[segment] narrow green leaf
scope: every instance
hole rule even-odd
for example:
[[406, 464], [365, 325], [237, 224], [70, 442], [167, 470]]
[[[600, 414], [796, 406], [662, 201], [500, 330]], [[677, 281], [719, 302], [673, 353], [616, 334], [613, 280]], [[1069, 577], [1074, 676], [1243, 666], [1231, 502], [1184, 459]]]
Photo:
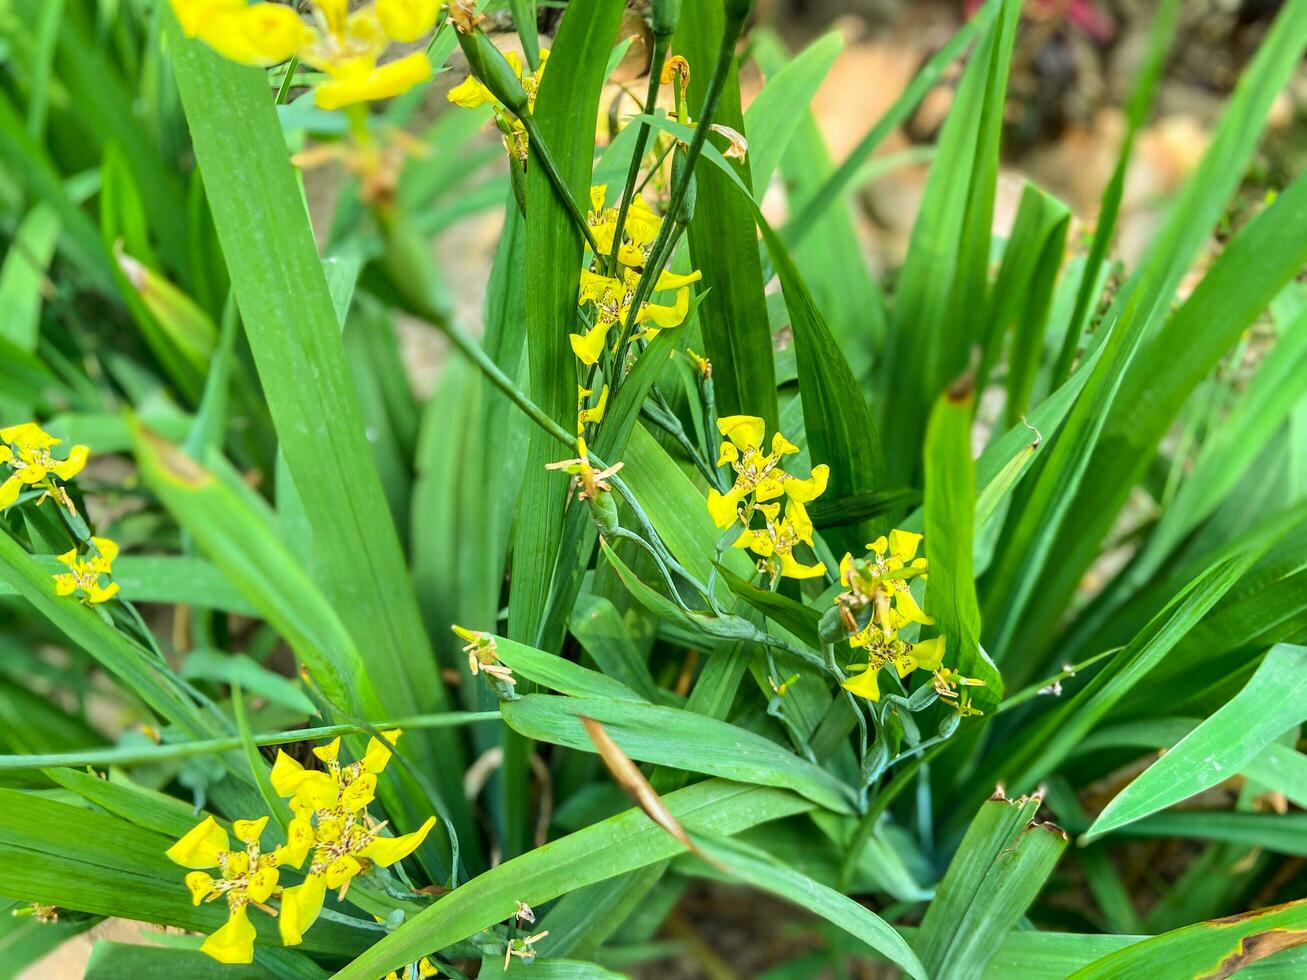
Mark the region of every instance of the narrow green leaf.
[[497, 657], [516, 673], [537, 684], [566, 695], [581, 698], [611, 699], [619, 701], [642, 702], [646, 700], [616, 679], [571, 662], [560, 657], [505, 638], [495, 638]]
[[1278, 736], [1307, 720], [1307, 647], [1280, 644], [1272, 649], [1242, 690], [1117, 795], [1100, 814], [1083, 838], [1088, 841], [1190, 797], [1238, 772]]
[[[336, 974], [337, 980], [369, 980], [433, 950], [439, 950], [515, 915], [519, 900], [538, 907], [561, 894], [672, 857], [685, 848], [638, 810], [630, 810], [504, 863], [462, 885], [408, 921]], [[729, 835], [757, 824], [803, 811], [811, 805], [793, 793], [770, 788], [750, 787], [722, 780], [710, 780], [666, 796], [663, 801], [688, 830]]]
[[677, 708], [642, 703], [539, 695], [531, 695], [500, 705], [506, 723], [531, 738], [587, 751], [596, 751], [580, 720], [582, 716], [601, 722], [614, 740], [631, 759], [750, 783], [788, 788], [835, 812], [852, 813], [852, 792], [826, 771], [788, 751], [767, 738], [728, 723]]
[[924, 524], [926, 555], [929, 569], [925, 599], [927, 613], [934, 617], [939, 634], [946, 638], [945, 661], [966, 676], [983, 681], [985, 686], [972, 689], [972, 703], [987, 713], [1001, 700], [1005, 685], [999, 673], [980, 645], [980, 616], [972, 569], [973, 538], [976, 506], [975, 467], [971, 457], [970, 432], [975, 395], [967, 378], [937, 400], [926, 434]]
[[1071, 976], [1076, 980], [1099, 980], [1148, 974], [1202, 977], [1228, 977], [1264, 958], [1307, 942], [1307, 899], [1196, 924], [1144, 940], [1107, 955], [1085, 966]]
[[[526, 178], [526, 334], [530, 368], [529, 393], [538, 406], [563, 427], [572, 427], [576, 409], [576, 362], [560, 324], [574, 323], [577, 315], [577, 285], [583, 257], [583, 240], [541, 165], [529, 166]], [[533, 113], [574, 201], [588, 201], [599, 91], [621, 17], [621, 6], [604, 0], [582, 0], [569, 5], [551, 49], [549, 67], [543, 77]], [[559, 457], [559, 446], [549, 435], [533, 427], [530, 433], [525, 472], [516, 520], [513, 575], [510, 583], [509, 634], [527, 643], [538, 644], [562, 535], [563, 512], [568, 490], [567, 480], [543, 467]]]
[[[771, 337], [768, 324], [761, 262], [748, 203], [728, 191], [729, 182], [741, 183], [750, 202], [751, 164], [747, 157], [727, 175], [701, 162], [694, 168], [699, 205], [687, 231], [693, 267], [703, 272], [702, 288], [709, 290], [702, 306], [700, 320], [706, 355], [713, 364], [717, 406], [721, 415], [746, 414], [763, 417], [769, 431], [775, 431], [779, 420]], [[721, 3], [683, 3], [672, 49], [690, 62], [689, 113], [698, 118], [724, 31], [725, 14]], [[712, 122], [730, 127], [748, 136], [741, 107], [738, 69], [732, 64]], [[704, 147], [704, 156], [713, 145], [712, 138]]]
[[881, 918], [857, 902], [793, 869], [765, 852], [729, 838], [694, 834], [691, 838], [705, 854], [722, 865], [730, 876], [806, 909], [826, 919], [879, 952], [902, 968], [908, 975], [924, 980], [927, 976], [926, 970], [908, 944]]
[[[449, 704], [409, 581], [406, 564], [369, 446], [334, 307], [264, 72], [225, 60], [198, 40], [187, 39], [169, 12], [167, 35], [197, 160], [239, 308], [288, 469], [311, 528], [315, 574], [338, 617], [353, 638], [385, 715], [447, 709]], [[422, 768], [432, 770], [457, 828], [472, 848], [475, 835], [460, 778], [462, 747], [448, 732], [429, 732], [407, 744]]]
[[761, 200], [781, 157], [809, 109], [812, 100], [843, 46], [841, 34], [832, 33], [819, 38], [777, 71], [771, 74], [763, 88], [752, 101], [744, 116], [749, 142], [748, 155], [753, 195], [756, 200]]
[[1005, 799], [1000, 791], [983, 804], [968, 829], [926, 913], [915, 945], [931, 975], [961, 980], [982, 976], [989, 961], [996, 955], [1008, 931], [1015, 927], [1043, 886], [1066, 845], [1066, 835], [1054, 825], [1032, 821], [1041, 801], [1037, 798]]

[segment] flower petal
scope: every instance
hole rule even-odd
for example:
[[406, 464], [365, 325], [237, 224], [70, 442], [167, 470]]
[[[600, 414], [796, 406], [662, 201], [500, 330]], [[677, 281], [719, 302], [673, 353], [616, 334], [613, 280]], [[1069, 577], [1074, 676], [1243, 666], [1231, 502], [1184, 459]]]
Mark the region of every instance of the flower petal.
[[278, 923], [284, 946], [293, 946], [302, 943], [303, 933], [313, 925], [322, 909], [326, 886], [325, 877], [319, 874], [309, 874], [302, 884], [286, 889], [283, 893]]
[[253, 946], [256, 935], [255, 929], [248, 919], [248, 906], [243, 905], [233, 911], [227, 923], [208, 937], [201, 946], [201, 950], [219, 962], [230, 964], [247, 964], [253, 961]]
[[170, 860], [187, 868], [202, 869], [217, 867], [219, 863], [219, 855], [229, 849], [229, 838], [227, 833], [212, 816], [208, 816], [167, 850], [166, 855]]
[[411, 854], [423, 841], [435, 823], [435, 817], [431, 816], [417, 831], [397, 837], [377, 837], [361, 851], [362, 855], [382, 866], [388, 866]]

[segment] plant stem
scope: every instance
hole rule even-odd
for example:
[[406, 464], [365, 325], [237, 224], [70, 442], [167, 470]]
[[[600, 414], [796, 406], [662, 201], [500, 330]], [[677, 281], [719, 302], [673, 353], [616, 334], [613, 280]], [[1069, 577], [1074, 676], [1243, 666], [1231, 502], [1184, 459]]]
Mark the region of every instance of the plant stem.
[[[172, 743], [141, 748], [132, 747], [85, 750], [65, 753], [38, 755], [0, 755], [0, 771], [38, 769], [55, 767], [112, 766], [136, 765], [224, 752], [240, 748], [244, 742], [239, 735], [221, 738]], [[423, 715], [372, 724], [341, 724], [252, 736], [253, 743], [258, 746], [283, 744], [300, 741], [363, 733], [373, 729], [425, 729], [451, 727], [500, 719], [499, 711], [481, 712], [449, 712]]]
[[[731, 18], [726, 23], [716, 62], [680, 175], [673, 186], [665, 219], [650, 253], [652, 259], [644, 268], [624, 324], [617, 348], [619, 357], [629, 340], [632, 328], [641, 306], [647, 298], [670, 256], [674, 235], [684, 228], [676, 219], [680, 211], [705, 141], [733, 60], [735, 46], [743, 27], [743, 20]], [[614, 390], [620, 379], [614, 378]]]
[[[635, 147], [628, 170], [616, 220], [611, 251], [607, 261], [609, 272], [617, 268], [618, 259], [624, 226], [632, 200], [638, 192], [635, 187], [651, 130], [647, 121], [642, 118], [636, 123], [638, 127]], [[651, 61], [648, 88], [642, 115], [652, 113], [656, 105], [662, 69], [671, 37], [655, 34]]]

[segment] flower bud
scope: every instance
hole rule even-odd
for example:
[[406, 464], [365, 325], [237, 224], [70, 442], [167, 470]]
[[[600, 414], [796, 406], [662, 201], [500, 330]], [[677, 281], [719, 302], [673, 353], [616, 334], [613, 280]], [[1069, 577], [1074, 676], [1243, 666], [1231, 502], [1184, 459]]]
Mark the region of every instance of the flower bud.
[[653, 0], [652, 7], [652, 26], [653, 34], [657, 37], [664, 37], [672, 35], [676, 30], [679, 20], [681, 5], [681, 0]]
[[527, 110], [528, 98], [520, 78], [503, 54], [482, 32], [472, 34], [458, 34], [458, 40], [473, 72], [503, 106], [519, 118]]

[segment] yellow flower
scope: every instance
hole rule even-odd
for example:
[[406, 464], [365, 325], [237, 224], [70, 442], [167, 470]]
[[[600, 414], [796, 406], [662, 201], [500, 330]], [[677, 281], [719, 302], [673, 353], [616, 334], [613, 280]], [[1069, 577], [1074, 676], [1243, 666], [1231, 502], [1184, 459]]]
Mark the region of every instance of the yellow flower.
[[801, 502], [792, 499], [787, 505], [785, 517], [777, 521], [780, 504], [759, 504], [756, 509], [765, 517], [765, 527], [760, 529], [746, 528], [733, 544], [737, 548], [747, 548], [763, 558], [759, 563], [759, 570], [775, 575], [801, 579], [818, 577], [826, 573], [825, 564], [803, 565], [793, 557], [793, 550], [800, 543], [812, 545], [813, 527]]
[[48, 434], [35, 423], [29, 422], [0, 429], [0, 464], [8, 468], [10, 474], [0, 485], [0, 510], [4, 510], [14, 503], [24, 488], [42, 488], [49, 494], [71, 508], [66, 492], [51, 477], [65, 483], [72, 480], [84, 467], [89, 455], [88, 446], [74, 444], [65, 460], [58, 460], [50, 453], [53, 447], [60, 445], [62, 441]]
[[[424, 956], [416, 962], [417, 976], [423, 980], [440, 975], [439, 969], [428, 956]], [[401, 971], [390, 971], [383, 980], [409, 980], [411, 973], [411, 965], [406, 967]]]
[[[165, 852], [172, 861], [193, 870], [184, 879], [195, 905], [225, 897], [229, 911], [228, 922], [205, 939], [200, 949], [222, 963], [243, 964], [252, 962], [255, 930], [248, 917], [248, 905], [253, 904], [271, 912], [263, 904], [278, 891], [278, 853], [261, 853], [259, 838], [269, 818], [234, 821], [233, 831], [245, 847], [241, 850], [230, 850], [228, 833], [209, 815]], [[219, 868], [219, 875], [215, 878], [201, 869]]]
[[376, 0], [376, 12], [383, 29], [388, 36], [401, 43], [410, 43], [416, 41], [435, 24], [442, 0]]
[[579, 435], [584, 433], [584, 426], [589, 423], [600, 423], [605, 415], [609, 391], [608, 385], [604, 384], [601, 390], [597, 401], [592, 407], [586, 407], [586, 401], [594, 392], [578, 385], [578, 407], [577, 430]]
[[247, 64], [265, 66], [280, 63], [294, 56], [329, 76], [314, 92], [318, 107], [330, 109], [397, 96], [431, 77], [429, 58], [419, 51], [383, 65], [378, 62], [392, 42], [410, 43], [432, 29], [441, 5], [439, 0], [377, 0], [351, 12], [345, 0], [315, 0], [312, 20], [304, 22], [290, 5], [266, 2], [248, 5], [242, 0], [172, 0], [173, 8], [186, 35], [198, 38], [228, 59]]
[[[595, 325], [585, 334], [571, 334], [569, 338], [575, 355], [586, 365], [596, 364], [604, 349], [607, 336], [612, 326], [627, 319], [640, 279], [640, 273], [627, 268], [620, 279], [601, 275], [588, 270], [581, 270], [578, 304], [592, 303], [595, 311]], [[650, 340], [662, 329], [681, 325], [689, 310], [689, 284], [702, 278], [698, 270], [685, 276], [663, 271], [655, 284], [654, 292], [675, 289], [677, 293], [673, 305], [660, 305], [645, 300], [633, 321], [637, 324], [648, 322], [655, 324], [635, 334], [635, 338]]]
[[880, 695], [878, 683], [878, 676], [879, 668], [873, 668], [869, 665], [851, 665], [850, 669], [862, 672], [842, 682], [841, 686], [855, 695], [874, 701], [879, 701]]
[[901, 530], [895, 530], [866, 545], [873, 557], [856, 560], [847, 553], [840, 564], [841, 582], [849, 591], [836, 598], [842, 609], [854, 612], [871, 604], [884, 628], [889, 628], [887, 618], [890, 607], [907, 622], [930, 625], [935, 621], [921, 610], [910, 590], [910, 579], [927, 575], [927, 559], [915, 557], [922, 541], [922, 535]]
[[110, 539], [93, 536], [90, 540], [93, 550], [84, 557], [79, 557], [76, 548], [58, 556], [58, 560], [69, 568], [69, 572], [54, 574], [56, 594], [61, 597], [69, 596], [81, 590], [83, 601], [89, 604], [100, 604], [112, 598], [119, 592], [119, 585], [113, 582], [103, 586], [99, 583], [102, 576], [112, 575], [112, 563], [119, 551], [117, 544]]
[[397, 729], [381, 733], [387, 741], [372, 737], [361, 759], [345, 766], [339, 761], [340, 738], [312, 750], [325, 765], [325, 770], [308, 769], [279, 750], [271, 775], [272, 786], [280, 796], [289, 797], [294, 816], [288, 829], [288, 843], [277, 849], [278, 862], [299, 867], [311, 851], [312, 857], [304, 882], [283, 891], [279, 930], [286, 945], [296, 945], [319, 915], [327, 888], [339, 889], [342, 899], [353, 879], [372, 865], [388, 866], [412, 853], [426, 837], [436, 820], [432, 816], [415, 832], [397, 837], [383, 836], [384, 823], [375, 822], [367, 809], [375, 797], [378, 775], [384, 771], [393, 753], [386, 741], [394, 743], [402, 733]]
[[717, 466], [730, 465], [737, 476], [732, 487], [725, 495], [712, 488], [708, 491], [707, 508], [717, 527], [725, 528], [738, 518], [741, 506], [752, 494], [754, 505], [786, 495], [793, 502], [808, 503], [825, 492], [830, 469], [824, 464], [814, 467], [808, 479], [798, 479], [780, 468], [782, 456], [798, 453], [799, 449], [778, 432], [773, 435], [771, 453], [764, 453], [761, 447], [765, 429], [763, 419], [752, 416], [731, 416], [718, 420], [718, 430], [727, 439], [721, 445]]

